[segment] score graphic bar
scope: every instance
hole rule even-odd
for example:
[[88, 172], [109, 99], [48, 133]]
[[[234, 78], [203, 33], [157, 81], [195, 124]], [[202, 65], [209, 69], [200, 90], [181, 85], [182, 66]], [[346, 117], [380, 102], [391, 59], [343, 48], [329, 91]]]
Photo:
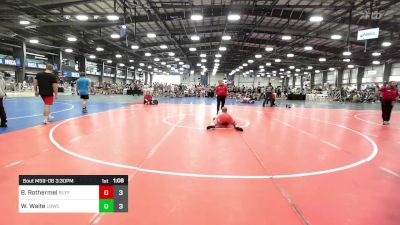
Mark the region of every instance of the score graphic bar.
[[128, 212], [128, 176], [126, 175], [44, 175], [19, 175], [19, 213], [45, 213], [52, 212], [56, 213], [60, 212], [71, 213], [94, 213], [103, 212], [107, 213], [118, 212]]

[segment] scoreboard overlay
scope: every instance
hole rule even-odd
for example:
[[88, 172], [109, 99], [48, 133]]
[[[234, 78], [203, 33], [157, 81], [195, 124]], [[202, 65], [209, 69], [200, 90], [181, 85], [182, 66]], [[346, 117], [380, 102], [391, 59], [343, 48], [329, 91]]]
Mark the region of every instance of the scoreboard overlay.
[[19, 213], [101, 213], [128, 212], [128, 175], [19, 175]]

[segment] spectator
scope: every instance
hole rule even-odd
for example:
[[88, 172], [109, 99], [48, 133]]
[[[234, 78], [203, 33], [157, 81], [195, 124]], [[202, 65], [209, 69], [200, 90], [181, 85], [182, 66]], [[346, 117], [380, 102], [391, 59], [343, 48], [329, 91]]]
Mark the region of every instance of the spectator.
[[6, 90], [5, 92], [6, 86], [6, 84], [2, 73], [0, 73], [0, 118], [1, 122], [0, 127], [7, 127], [7, 118], [5, 110], [3, 104], [3, 100], [6, 95]]

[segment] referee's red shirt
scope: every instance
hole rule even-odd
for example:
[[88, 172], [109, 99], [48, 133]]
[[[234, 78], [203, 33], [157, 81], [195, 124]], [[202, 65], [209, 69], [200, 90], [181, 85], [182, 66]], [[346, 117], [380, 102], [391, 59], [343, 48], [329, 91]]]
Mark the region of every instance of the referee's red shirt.
[[395, 101], [398, 96], [399, 96], [397, 88], [385, 87], [384, 87], [379, 90], [382, 94], [382, 99], [384, 100], [391, 101]]
[[226, 85], [225, 84], [221, 84], [217, 86], [215, 90], [215, 91], [218, 97], [219, 96], [227, 96], [227, 92], [228, 90]]

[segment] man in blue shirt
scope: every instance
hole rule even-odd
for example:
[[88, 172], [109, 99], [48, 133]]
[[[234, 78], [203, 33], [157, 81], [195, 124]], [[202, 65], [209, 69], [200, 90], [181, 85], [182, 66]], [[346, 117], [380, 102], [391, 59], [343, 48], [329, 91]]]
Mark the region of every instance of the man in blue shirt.
[[87, 113], [87, 102], [89, 98], [89, 95], [90, 81], [91, 83], [90, 79], [86, 78], [86, 76], [85, 72], [81, 72], [80, 74], [80, 78], [76, 81], [76, 87], [78, 95], [80, 95], [80, 97], [82, 100], [82, 113]]

